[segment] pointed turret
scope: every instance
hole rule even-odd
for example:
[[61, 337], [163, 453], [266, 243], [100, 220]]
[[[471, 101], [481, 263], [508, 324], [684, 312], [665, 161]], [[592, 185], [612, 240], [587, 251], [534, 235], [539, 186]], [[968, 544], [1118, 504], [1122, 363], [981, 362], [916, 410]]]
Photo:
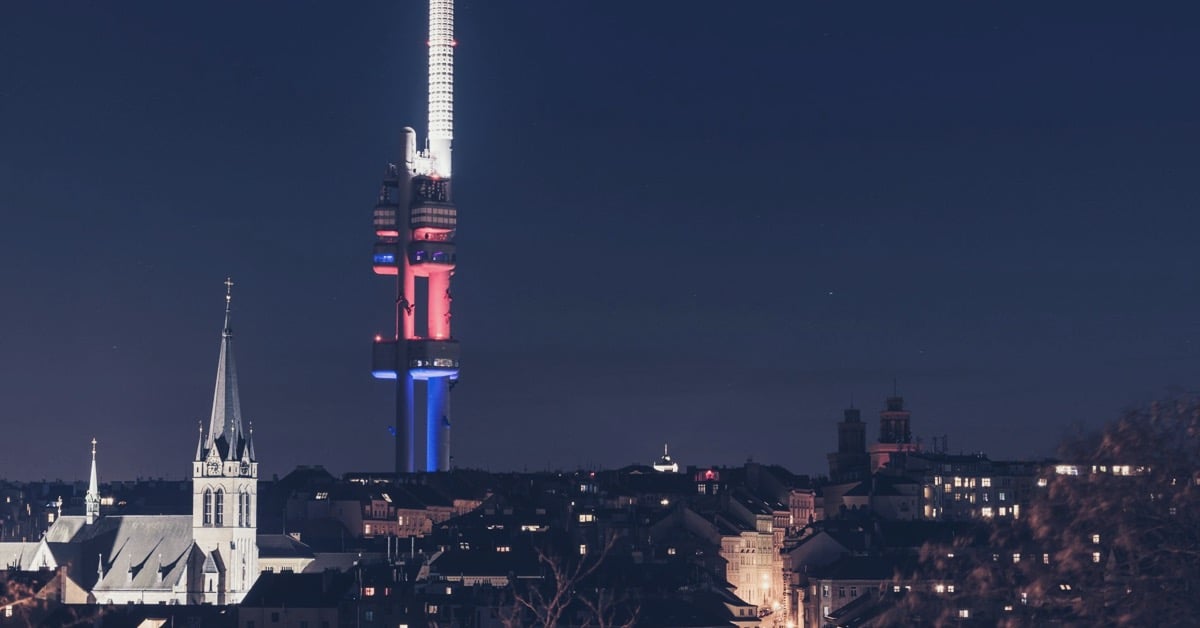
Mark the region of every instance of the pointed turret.
[[199, 462], [203, 461], [203, 454], [204, 438], [203, 423], [198, 420], [198, 431], [199, 433], [196, 451], [194, 461]]
[[230, 321], [232, 280], [227, 278], [225, 282], [227, 289], [225, 300], [225, 319], [219, 356], [218, 367], [211, 415], [207, 437], [204, 444], [204, 449], [210, 452], [215, 447], [219, 457], [228, 460], [238, 460], [245, 445], [243, 436], [241, 412], [236, 370], [233, 356], [232, 343], [233, 336]]
[[94, 437], [91, 442], [92, 446], [92, 454], [89, 483], [89, 487], [85, 497], [86, 521], [88, 525], [92, 524], [99, 516], [100, 512], [100, 499], [98, 487], [98, 479], [96, 463], [96, 446], [97, 442]]
[[253, 433], [254, 433], [253, 424], [250, 422], [248, 435], [245, 450], [243, 456], [243, 462], [252, 462], [256, 460], [256, 456], [254, 448]]

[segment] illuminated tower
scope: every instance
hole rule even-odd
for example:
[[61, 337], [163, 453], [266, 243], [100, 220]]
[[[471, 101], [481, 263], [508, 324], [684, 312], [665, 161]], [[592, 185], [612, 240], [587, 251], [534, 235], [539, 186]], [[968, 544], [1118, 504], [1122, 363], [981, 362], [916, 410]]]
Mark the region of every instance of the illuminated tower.
[[870, 448], [871, 470], [874, 471], [886, 465], [894, 454], [919, 451], [918, 447], [912, 440], [910, 425], [911, 412], [904, 409], [904, 399], [896, 394], [886, 399], [886, 408], [880, 412], [880, 430], [877, 444], [873, 443]]
[[450, 281], [456, 265], [456, 212], [451, 193], [451, 144], [453, 133], [453, 28], [454, 0], [429, 0], [428, 138], [424, 149], [418, 150], [415, 130], [404, 129], [403, 163], [388, 165], [374, 213], [376, 241], [373, 259], [375, 274], [396, 276], [395, 328], [393, 337], [375, 336], [372, 371], [375, 378], [396, 380], [395, 469], [398, 473], [417, 471], [417, 429], [415, 414], [419, 406], [425, 411], [425, 471], [436, 471], [449, 469], [450, 389], [459, 374], [459, 345], [451, 336]]

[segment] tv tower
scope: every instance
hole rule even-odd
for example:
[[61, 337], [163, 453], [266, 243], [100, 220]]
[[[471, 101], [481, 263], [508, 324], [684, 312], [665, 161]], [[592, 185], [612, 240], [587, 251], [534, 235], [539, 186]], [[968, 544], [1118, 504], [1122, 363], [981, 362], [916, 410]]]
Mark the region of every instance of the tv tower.
[[454, 0], [429, 0], [428, 136], [424, 148], [418, 151], [415, 130], [404, 128], [403, 163], [388, 165], [374, 211], [375, 243], [373, 261], [375, 274], [396, 276], [395, 328], [393, 337], [375, 336], [372, 375], [377, 378], [396, 381], [395, 444], [395, 472], [401, 473], [417, 471], [416, 443], [417, 439], [416, 412], [419, 406], [425, 410], [425, 472], [449, 469], [450, 390], [459, 373], [459, 344], [451, 335], [450, 279], [455, 269], [457, 211], [451, 195], [451, 143], [453, 136], [453, 54], [456, 43], [453, 36]]

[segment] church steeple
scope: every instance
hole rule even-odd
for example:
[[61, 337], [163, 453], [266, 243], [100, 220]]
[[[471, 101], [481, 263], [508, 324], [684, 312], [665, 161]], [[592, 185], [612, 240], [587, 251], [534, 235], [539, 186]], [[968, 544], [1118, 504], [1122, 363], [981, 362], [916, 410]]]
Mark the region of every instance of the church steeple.
[[232, 343], [233, 335], [230, 321], [231, 317], [231, 291], [234, 284], [228, 277], [224, 283], [227, 289], [225, 297], [225, 315], [212, 408], [208, 432], [203, 446], [207, 457], [235, 461], [241, 459], [246, 446], [246, 440], [243, 430], [236, 369], [233, 356]]
[[98, 488], [98, 480], [96, 462], [96, 447], [97, 441], [94, 437], [91, 442], [92, 447], [91, 454], [91, 463], [89, 485], [88, 491], [85, 495], [86, 522], [89, 526], [99, 517], [100, 511], [100, 498]]
[[237, 604], [255, 581], [259, 572], [256, 538], [258, 464], [250, 435], [243, 427], [237, 377], [232, 349], [231, 304], [232, 280], [226, 279], [225, 314], [211, 416], [207, 427], [201, 422], [196, 456], [192, 463], [192, 537], [196, 547], [204, 556], [203, 604]]

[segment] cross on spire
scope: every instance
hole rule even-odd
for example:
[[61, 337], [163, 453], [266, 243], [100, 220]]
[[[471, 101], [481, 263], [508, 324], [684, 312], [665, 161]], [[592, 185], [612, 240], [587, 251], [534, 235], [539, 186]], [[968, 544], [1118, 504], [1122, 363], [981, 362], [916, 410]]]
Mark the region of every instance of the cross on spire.
[[92, 449], [91, 454], [92, 452], [92, 458], [94, 462], [95, 460], [96, 452], [96, 448], [97, 442], [96, 437], [91, 440]]
[[232, 292], [232, 288], [234, 284], [231, 277], [227, 277], [224, 283], [226, 287], [225, 304], [225, 314], [224, 335], [229, 336], [232, 332], [230, 325], [230, 320]]

